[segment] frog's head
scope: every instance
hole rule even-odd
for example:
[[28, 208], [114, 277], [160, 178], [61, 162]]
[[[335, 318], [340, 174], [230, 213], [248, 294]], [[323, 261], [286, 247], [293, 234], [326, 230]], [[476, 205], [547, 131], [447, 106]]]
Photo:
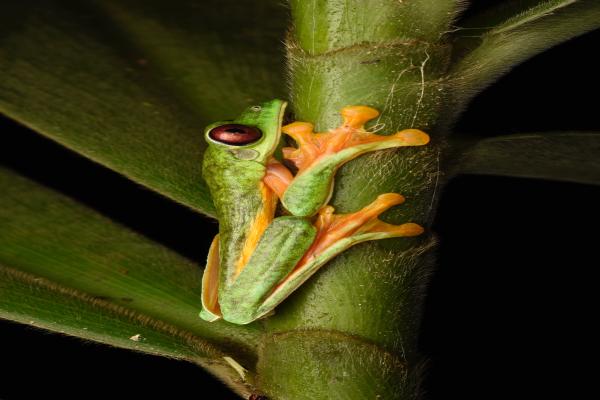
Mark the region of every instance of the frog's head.
[[285, 108], [287, 104], [285, 101], [275, 99], [261, 104], [248, 107], [237, 119], [230, 121], [222, 121], [211, 124], [205, 129], [205, 138], [210, 147], [216, 147], [220, 150], [227, 151], [240, 160], [250, 160], [265, 164], [267, 160], [275, 151], [280, 141], [281, 133], [281, 126]]

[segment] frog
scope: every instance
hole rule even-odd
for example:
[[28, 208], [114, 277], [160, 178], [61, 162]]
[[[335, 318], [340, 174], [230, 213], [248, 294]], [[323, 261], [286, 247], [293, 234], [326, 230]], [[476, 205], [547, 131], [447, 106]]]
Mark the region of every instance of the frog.
[[[336, 215], [334, 207], [329, 204], [333, 192], [335, 175], [342, 165], [366, 153], [394, 148], [425, 145], [431, 140], [425, 132], [412, 128], [402, 130], [390, 135], [379, 135], [365, 129], [365, 124], [379, 116], [377, 109], [367, 106], [346, 106], [341, 109], [342, 125], [327, 132], [315, 132], [313, 123], [298, 121], [282, 125], [287, 104], [284, 100], [275, 99], [246, 108], [236, 119], [216, 122], [205, 128], [204, 136], [207, 146], [203, 159], [202, 174], [212, 196], [219, 225], [219, 232], [211, 243], [202, 279], [200, 318], [209, 322], [224, 320], [232, 324], [244, 325], [272, 315], [275, 308], [329, 261], [352, 246], [365, 241], [421, 235], [425, 229], [420, 225], [411, 221], [396, 226], [378, 219], [381, 213], [406, 201], [403, 195], [396, 193], [381, 193], [374, 201], [356, 212]], [[295, 145], [285, 146], [284, 133]]]

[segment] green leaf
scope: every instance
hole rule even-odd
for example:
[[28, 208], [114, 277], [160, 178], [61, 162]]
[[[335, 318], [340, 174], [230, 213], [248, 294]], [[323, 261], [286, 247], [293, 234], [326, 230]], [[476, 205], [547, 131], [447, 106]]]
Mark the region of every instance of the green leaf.
[[132, 311], [86, 294], [56, 284], [42, 278], [0, 265], [0, 317], [6, 319], [111, 345], [190, 361], [201, 360], [206, 357], [217, 357], [220, 352], [198, 338], [173, 335], [177, 328], [154, 321]]
[[498, 175], [559, 180], [591, 184], [600, 184], [600, 133], [583, 133], [550, 133], [502, 136], [482, 140], [466, 151], [456, 167], [456, 172], [461, 173]]
[[193, 362], [208, 370], [225, 382], [235, 391], [241, 394], [249, 392], [248, 388], [239, 382], [238, 374], [224, 359], [225, 354], [201, 339], [189, 334], [179, 334], [178, 329], [165, 323], [153, 320], [148, 317], [72, 289], [60, 286], [47, 280], [0, 265], [0, 318], [7, 319], [56, 332], [132, 350]]
[[203, 147], [202, 130], [209, 122], [233, 116], [250, 103], [283, 95], [283, 46], [280, 39], [285, 33], [286, 10], [276, 1], [216, 1], [180, 3], [175, 8], [169, 1], [108, 1], [94, 2], [64, 1], [28, 2], [12, 0], [3, 2], [0, 24], [0, 112], [76, 151], [150, 188], [203, 213], [214, 215], [214, 209], [207, 189], [201, 178], [201, 162]]
[[461, 23], [461, 31], [463, 28], [466, 32], [459, 31], [459, 35], [463, 37], [470, 37], [468, 30], [478, 34], [495, 34], [510, 30], [548, 16], [553, 13], [562, 8], [567, 7], [577, 2], [577, 0], [518, 0], [520, 1], [509, 0], [488, 8], [468, 18]]
[[592, 0], [575, 1], [571, 0], [551, 0], [545, 1], [526, 2], [528, 7], [523, 8], [522, 3], [509, 2], [466, 21], [463, 29], [459, 30], [456, 46], [460, 55], [462, 47], [463, 56], [456, 61], [450, 72], [450, 88], [454, 111], [447, 116], [448, 121], [452, 122], [474, 96], [518, 64], [556, 45], [582, 34], [600, 27], [600, 2]]
[[[72, 289], [122, 309], [140, 314], [150, 322], [164, 323], [176, 328], [175, 336], [191, 334], [244, 361], [252, 359], [260, 332], [256, 325], [238, 326], [222, 322], [208, 323], [197, 317], [201, 307], [201, 270], [199, 266], [154, 242], [115, 223], [66, 197], [56, 193], [5, 169], [0, 169], [0, 186], [2, 192], [0, 206], [0, 264], [66, 288]], [[46, 312], [40, 306], [40, 313]]]

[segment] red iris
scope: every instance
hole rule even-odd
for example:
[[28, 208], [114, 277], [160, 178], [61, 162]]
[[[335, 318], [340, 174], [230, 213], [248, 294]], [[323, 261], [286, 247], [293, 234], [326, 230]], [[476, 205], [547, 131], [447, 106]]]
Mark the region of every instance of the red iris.
[[257, 128], [239, 124], [226, 124], [213, 128], [209, 133], [209, 137], [215, 141], [229, 145], [239, 146], [246, 145], [255, 142], [262, 137], [261, 131]]

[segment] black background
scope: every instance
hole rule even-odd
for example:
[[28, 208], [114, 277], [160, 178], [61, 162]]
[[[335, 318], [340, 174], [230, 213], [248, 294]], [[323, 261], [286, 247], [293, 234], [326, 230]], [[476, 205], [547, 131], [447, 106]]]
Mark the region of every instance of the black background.
[[[420, 347], [429, 364], [424, 386], [427, 399], [537, 398], [551, 394], [564, 398], [580, 398], [592, 382], [586, 364], [597, 336], [591, 330], [597, 316], [597, 243], [599, 187], [568, 183], [498, 177], [463, 176], [455, 179], [445, 188], [434, 227], [440, 238], [439, 265], [428, 290]], [[167, 396], [174, 398], [217, 399], [237, 398], [194, 365], [112, 348], [46, 332], [0, 320], [0, 399], [27, 399], [39, 397], [84, 398]], [[208, 239], [217, 227], [202, 217], [172, 203], [4, 118], [0, 120], [0, 162], [63, 192], [191, 258], [201, 260], [207, 252]], [[563, 44], [523, 64], [479, 96], [458, 124], [456, 131], [481, 136], [510, 133], [558, 130], [600, 130], [598, 103], [600, 62], [596, 57], [600, 42], [600, 33], [591, 33]]]

